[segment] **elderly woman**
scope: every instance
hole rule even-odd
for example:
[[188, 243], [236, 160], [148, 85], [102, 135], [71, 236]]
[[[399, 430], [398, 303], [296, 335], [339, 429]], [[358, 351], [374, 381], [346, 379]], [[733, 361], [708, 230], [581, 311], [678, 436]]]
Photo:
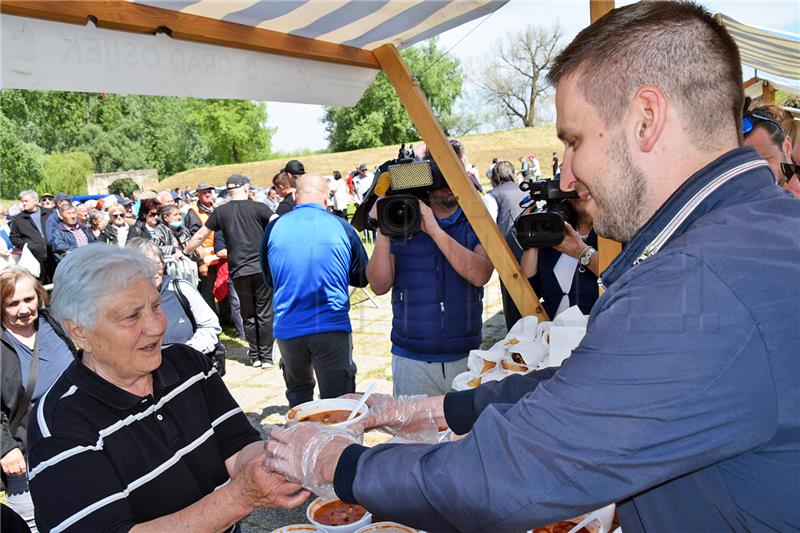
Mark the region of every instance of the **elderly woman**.
[[9, 267], [0, 273], [0, 302], [2, 306], [2, 360], [0, 365], [2, 406], [0, 465], [2, 469], [2, 482], [7, 494], [9, 506], [24, 518], [35, 532], [33, 506], [28, 486], [25, 458], [28, 415], [31, 405], [41, 397], [73, 359], [72, 353], [74, 349], [59, 325], [46, 310], [47, 296], [39, 281], [24, 269], [17, 267]]
[[106, 216], [103, 212], [96, 210], [90, 210], [88, 217], [88, 228], [97, 241], [100, 237], [101, 233], [106, 226], [108, 222]]
[[160, 224], [160, 221], [158, 216], [160, 205], [156, 199], [152, 198], [147, 198], [142, 200], [139, 208], [138, 217], [135, 225], [139, 233], [144, 237], [153, 239], [155, 237], [157, 229]]
[[161, 307], [169, 323], [163, 339], [163, 344], [183, 343], [209, 356], [214, 352], [221, 329], [218, 318], [194, 286], [187, 282], [164, 274], [165, 266], [162, 250], [154, 242], [141, 238], [130, 239], [126, 246], [142, 253], [153, 261], [156, 269], [155, 282], [161, 297]]
[[102, 232], [99, 239], [105, 243], [121, 247], [126, 245], [127, 240], [139, 237], [143, 237], [140, 230], [137, 226], [129, 224], [126, 219], [127, 214], [125, 208], [120, 205], [114, 205], [108, 209], [109, 223]]
[[57, 260], [61, 260], [67, 253], [95, 241], [95, 237], [88, 228], [81, 223], [78, 219], [78, 210], [72, 205], [66, 202], [57, 208], [60, 219], [53, 231], [53, 235], [49, 239], [54, 254]]
[[152, 241], [160, 247], [167, 264], [166, 271], [173, 277], [186, 280], [196, 287], [199, 281], [198, 272], [198, 263], [202, 263], [199, 257], [195, 252], [189, 258], [181, 251], [192, 236], [188, 229], [183, 224], [183, 215], [175, 204], [163, 206], [158, 213], [161, 223], [156, 229]]
[[98, 244], [79, 249], [64, 258], [55, 274], [52, 310], [79, 349], [75, 360], [38, 402], [36, 416], [31, 418], [28, 445], [29, 480], [40, 529], [51, 531], [131, 531], [135, 532], [214, 531], [233, 530], [237, 521], [259, 507], [272, 506], [291, 507], [302, 503], [309, 495], [300, 486], [262, 468], [264, 444], [205, 356], [187, 346], [179, 344], [161, 348], [167, 324], [154, 281], [154, 262], [135, 250]]

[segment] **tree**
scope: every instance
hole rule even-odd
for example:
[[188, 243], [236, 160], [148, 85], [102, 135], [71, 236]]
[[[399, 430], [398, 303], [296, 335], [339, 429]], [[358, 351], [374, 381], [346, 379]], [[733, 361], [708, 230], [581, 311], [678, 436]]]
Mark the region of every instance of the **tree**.
[[87, 194], [87, 176], [94, 173], [94, 164], [90, 155], [84, 152], [75, 152], [63, 153], [55, 152], [46, 156], [44, 166], [44, 177], [37, 186], [38, 190], [54, 193], [62, 191], [74, 196]]
[[525, 30], [502, 37], [493, 44], [484, 65], [475, 69], [476, 76], [473, 80], [489, 103], [493, 104], [501, 115], [506, 117], [511, 124], [521, 122], [524, 127], [534, 126], [537, 118], [537, 106], [549, 87], [543, 76], [560, 50], [561, 30], [557, 23], [550, 30], [529, 25]]
[[[328, 136], [329, 146], [332, 151], [340, 151], [410, 142], [420, 137], [407, 114], [394, 88], [384, 73], [380, 72], [355, 107], [328, 107], [323, 118]], [[439, 49], [437, 39], [430, 39], [423, 45], [402, 50], [401, 55], [411, 71], [416, 76], [436, 115], [443, 120], [443, 124], [454, 125], [460, 122], [452, 116], [454, 103], [461, 93], [463, 76], [459, 60]]]
[[109, 194], [113, 194], [125, 196], [131, 198], [133, 194], [139, 187], [137, 183], [132, 178], [119, 178], [108, 185], [108, 189]]
[[4, 114], [0, 112], [0, 196], [10, 199], [16, 197], [20, 191], [33, 188], [41, 179], [43, 175], [43, 168], [42, 164], [44, 156], [43, 150], [35, 144], [23, 141], [17, 134], [15, 126]]
[[207, 147], [215, 164], [241, 163], [269, 158], [272, 130], [266, 127], [267, 115], [265, 104], [248, 101], [236, 100], [197, 100], [189, 120], [190, 124], [196, 127], [200, 138]]

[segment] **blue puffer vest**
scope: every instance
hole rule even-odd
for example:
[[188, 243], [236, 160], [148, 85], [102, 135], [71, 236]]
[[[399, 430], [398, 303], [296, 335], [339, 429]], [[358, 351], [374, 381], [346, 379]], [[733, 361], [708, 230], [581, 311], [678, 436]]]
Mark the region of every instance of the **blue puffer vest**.
[[[481, 341], [483, 288], [474, 286], [462, 278], [452, 267], [427, 233], [420, 232], [408, 240], [395, 239], [391, 245], [391, 251], [395, 258], [395, 276], [392, 294], [393, 320], [391, 337], [393, 354], [413, 359], [434, 362], [446, 362], [458, 360], [468, 355], [469, 350], [479, 348]], [[460, 208], [453, 216], [438, 220], [440, 226], [459, 243], [471, 250], [480, 242]]]

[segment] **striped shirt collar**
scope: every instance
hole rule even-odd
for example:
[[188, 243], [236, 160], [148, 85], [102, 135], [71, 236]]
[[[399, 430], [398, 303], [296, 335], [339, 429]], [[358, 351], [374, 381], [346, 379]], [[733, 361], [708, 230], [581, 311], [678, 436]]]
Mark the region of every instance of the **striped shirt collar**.
[[[76, 358], [65, 371], [70, 381], [83, 391], [112, 407], [119, 409], [131, 409], [141, 402], [143, 397], [130, 393], [107, 381], [85, 366], [82, 362], [83, 350], [77, 353]], [[179, 377], [172, 365], [166, 358], [162, 358], [162, 363], [153, 373], [153, 398], [157, 402], [168, 388], [175, 385], [179, 382]]]

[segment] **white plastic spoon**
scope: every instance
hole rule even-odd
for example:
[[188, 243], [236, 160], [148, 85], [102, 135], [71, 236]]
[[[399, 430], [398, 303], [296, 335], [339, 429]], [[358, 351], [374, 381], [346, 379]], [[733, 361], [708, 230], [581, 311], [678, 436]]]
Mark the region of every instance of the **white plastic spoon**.
[[591, 513], [571, 529], [567, 533], [575, 533], [585, 526], [594, 521], [597, 520], [597, 516], [595, 516], [595, 513]]
[[359, 412], [360, 410], [374, 390], [377, 384], [374, 381], [367, 389], [365, 393], [364, 393], [356, 407], [351, 412], [347, 419], [348, 421], [353, 419]]

